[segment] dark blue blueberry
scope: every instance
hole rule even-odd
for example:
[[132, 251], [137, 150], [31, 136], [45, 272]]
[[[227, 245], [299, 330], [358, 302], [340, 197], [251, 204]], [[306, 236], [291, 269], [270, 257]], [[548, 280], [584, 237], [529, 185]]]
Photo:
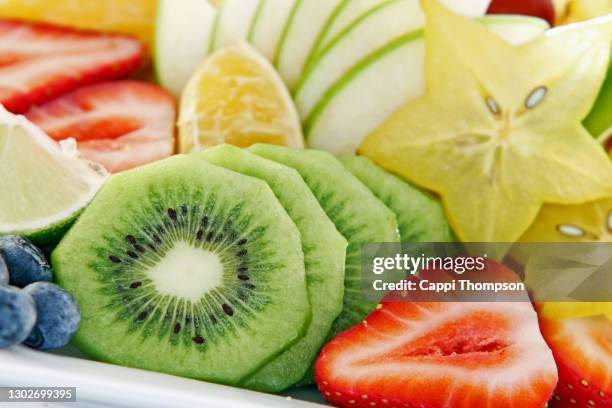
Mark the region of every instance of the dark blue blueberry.
[[12, 285], [22, 288], [32, 283], [42, 281], [52, 282], [52, 273], [51, 268], [43, 253], [28, 240], [24, 238], [16, 236], [4, 236], [0, 242], [0, 250], [8, 268], [11, 286]]
[[6, 287], [0, 287], [0, 348], [4, 348], [21, 343], [26, 339], [31, 332], [37, 319], [35, 302], [31, 296], [18, 288], [8, 286]]
[[47, 350], [60, 348], [66, 346], [78, 330], [80, 321], [80, 312], [79, 307], [74, 298], [66, 291], [53, 283], [45, 282], [37, 282], [25, 287], [23, 291], [31, 295], [35, 302], [38, 319], [30, 335], [24, 342], [27, 346], [42, 350]]
[[8, 286], [9, 282], [9, 276], [8, 269], [5, 262], [3, 258], [0, 253], [0, 287], [3, 286]]

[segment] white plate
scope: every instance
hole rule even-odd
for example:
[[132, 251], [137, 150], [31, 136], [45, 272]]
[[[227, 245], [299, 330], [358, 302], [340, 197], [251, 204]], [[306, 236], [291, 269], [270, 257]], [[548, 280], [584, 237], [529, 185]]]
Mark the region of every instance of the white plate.
[[[324, 401], [314, 387], [294, 390], [280, 396], [254, 392], [232, 387], [91, 361], [87, 359], [76, 350], [68, 348], [56, 353], [39, 352], [21, 346], [0, 350], [0, 386], [16, 386], [77, 387], [77, 404], [60, 404], [64, 407], [85, 408], [103, 407], [140, 408], [144, 407], [151, 408], [185, 407], [194, 408], [288, 408], [297, 407], [310, 408], [321, 407]], [[55, 404], [30, 404], [27, 406], [55, 407]], [[26, 405], [18, 404], [21, 408]]]

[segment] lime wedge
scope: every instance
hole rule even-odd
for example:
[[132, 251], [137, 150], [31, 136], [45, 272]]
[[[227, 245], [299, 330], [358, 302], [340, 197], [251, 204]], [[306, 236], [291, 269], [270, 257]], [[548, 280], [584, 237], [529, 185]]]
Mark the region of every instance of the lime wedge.
[[78, 158], [75, 148], [69, 151], [70, 143], [65, 144], [63, 148], [48, 137], [45, 133], [22, 116], [13, 115], [0, 107], [0, 235], [13, 234], [25, 236], [40, 244], [47, 244], [55, 242], [74, 220], [81, 209], [87, 205], [107, 178], [107, 172], [100, 166]]

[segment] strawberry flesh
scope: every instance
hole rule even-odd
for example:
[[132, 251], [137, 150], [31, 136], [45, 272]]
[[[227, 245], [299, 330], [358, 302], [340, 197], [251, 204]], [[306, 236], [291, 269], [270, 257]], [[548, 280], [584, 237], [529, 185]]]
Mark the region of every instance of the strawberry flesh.
[[612, 323], [606, 318], [601, 316], [563, 320], [541, 320], [540, 325], [544, 336], [553, 353], [558, 367], [559, 383], [550, 404], [552, 408], [578, 407], [585, 408], [612, 408]]
[[339, 407], [394, 407], [417, 408], [468, 407], [472, 408], [487, 407], [542, 408], [550, 398], [557, 381], [557, 370], [551, 353], [538, 330], [537, 316], [529, 302], [428, 302], [383, 301], [363, 323], [339, 335], [322, 350], [315, 366], [317, 386], [328, 401]]
[[14, 113], [22, 113], [32, 106], [48, 101], [64, 93], [82, 86], [106, 80], [125, 78], [137, 72], [143, 65], [145, 58], [145, 48], [138, 40], [124, 36], [83, 31], [46, 24], [37, 24], [8, 20], [0, 20], [0, 103], [8, 110]]
[[111, 172], [118, 172], [171, 156], [174, 150], [174, 125], [176, 114], [175, 98], [166, 91], [158, 86], [142, 82], [125, 80], [105, 82], [80, 88], [59, 98], [29, 110], [26, 114], [29, 120], [41, 127], [52, 138], [59, 141], [69, 138], [75, 138], [80, 153], [87, 159], [101, 164]]
[[490, 5], [488, 11], [489, 14], [517, 14], [537, 17], [546, 20], [550, 25], [554, 25], [555, 12], [554, 5], [552, 0], [493, 0]]

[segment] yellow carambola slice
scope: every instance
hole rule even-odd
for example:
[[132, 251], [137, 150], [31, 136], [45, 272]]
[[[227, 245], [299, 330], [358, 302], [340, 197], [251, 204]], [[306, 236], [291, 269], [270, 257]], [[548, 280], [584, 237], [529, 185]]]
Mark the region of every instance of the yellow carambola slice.
[[583, 21], [612, 13], [612, 2], [609, 0], [573, 0], [569, 1], [565, 10], [565, 14], [559, 17], [558, 24], [568, 24]]
[[[578, 205], [547, 205], [543, 207], [535, 222], [523, 236], [520, 241], [527, 242], [612, 242], [612, 196], [596, 201]], [[612, 321], [612, 302], [581, 302], [569, 301], [567, 302], [547, 302], [542, 304], [538, 311], [540, 315], [551, 319], [574, 318], [604, 314]]]
[[543, 318], [559, 320], [560, 319], [572, 319], [592, 316], [605, 315], [612, 322], [612, 302], [574, 302], [546, 302], [539, 305], [538, 311], [538, 315]]
[[577, 205], [545, 205], [535, 221], [521, 239], [522, 242], [612, 242], [612, 195], [599, 200]]
[[428, 17], [426, 29], [426, 96], [407, 104], [368, 137], [359, 150], [386, 168], [422, 186], [440, 194], [454, 230], [463, 241], [516, 241], [534, 220], [543, 203], [575, 204], [612, 195], [612, 164], [601, 147], [580, 124], [595, 101], [609, 61], [612, 19], [553, 30], [537, 40], [518, 47], [506, 43], [478, 24], [448, 11], [435, 0], [421, 0]]

